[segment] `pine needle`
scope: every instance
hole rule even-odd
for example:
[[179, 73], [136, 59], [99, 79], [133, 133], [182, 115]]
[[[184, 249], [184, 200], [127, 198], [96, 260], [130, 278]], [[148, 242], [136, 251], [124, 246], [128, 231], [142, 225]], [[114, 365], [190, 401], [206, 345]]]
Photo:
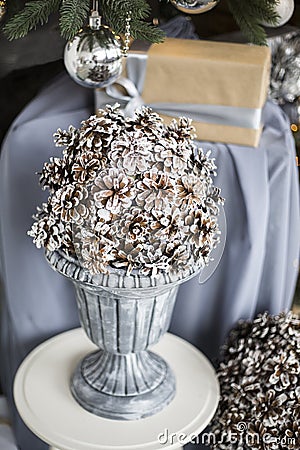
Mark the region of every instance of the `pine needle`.
[[152, 42], [162, 42], [164, 38], [164, 33], [158, 28], [144, 21], [148, 18], [151, 11], [150, 7], [145, 0], [100, 0], [100, 9], [106, 21], [117, 34], [125, 34], [126, 18], [130, 10], [131, 22], [130, 21], [131, 28], [130, 32], [132, 37], [135, 39], [140, 39]]
[[87, 19], [89, 13], [90, 7], [90, 0], [64, 0], [60, 9], [60, 18], [59, 23], [62, 37], [68, 40], [72, 39], [78, 32], [82, 27]]
[[37, 24], [43, 25], [47, 23], [49, 15], [59, 9], [60, 2], [61, 0], [37, 0], [28, 2], [23, 9], [12, 17], [3, 28], [4, 33], [10, 41], [11, 40], [21, 38], [27, 35], [29, 31], [36, 28]]
[[[61, 35], [68, 40], [73, 38], [84, 24], [88, 17], [90, 8], [90, 0], [29, 0], [23, 9], [19, 11], [10, 18], [3, 29], [9, 40], [23, 37], [39, 24], [43, 25], [47, 22], [50, 14], [59, 10], [60, 14], [59, 20]], [[118, 34], [125, 34], [127, 12], [131, 11], [131, 37], [154, 42], [162, 42], [165, 34], [158, 28], [146, 21], [150, 15], [151, 9], [146, 0], [99, 0], [101, 14], [108, 25]], [[276, 26], [278, 19], [276, 11], [276, 6], [280, 0], [227, 0], [229, 8], [242, 31], [253, 44], [266, 45], [266, 34], [260, 22], [266, 22]], [[19, 0], [10, 0], [8, 10], [12, 12], [18, 10], [12, 6], [20, 7]]]
[[233, 15], [235, 20], [239, 26], [244, 35], [248, 38], [251, 43], [259, 45], [267, 45], [267, 35], [261, 23], [263, 21], [275, 25], [279, 19], [275, 8], [279, 0], [227, 0], [229, 8]]

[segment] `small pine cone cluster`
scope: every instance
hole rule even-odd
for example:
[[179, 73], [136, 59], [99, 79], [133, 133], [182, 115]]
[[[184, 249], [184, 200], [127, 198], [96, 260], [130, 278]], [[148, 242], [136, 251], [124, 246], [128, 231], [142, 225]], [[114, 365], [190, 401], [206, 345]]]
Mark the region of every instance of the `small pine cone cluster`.
[[44, 247], [52, 251], [53, 251], [65, 246], [69, 248], [72, 242], [71, 231], [69, 224], [64, 224], [53, 212], [50, 204], [44, 203], [42, 206], [37, 208], [37, 213], [34, 217], [35, 220], [30, 231], [27, 232], [32, 238], [37, 248], [41, 248]]
[[48, 201], [39, 212], [29, 233], [38, 247], [45, 247], [50, 250], [60, 249], [76, 255], [82, 265], [94, 274], [108, 271], [110, 267], [124, 270], [128, 275], [132, 272], [154, 276], [163, 271], [169, 274], [184, 274], [201, 268], [209, 262], [211, 250], [218, 244], [220, 232], [217, 218], [222, 200], [219, 189], [214, 186], [212, 178], [217, 170], [214, 161], [193, 143], [194, 130], [189, 119], [181, 118], [166, 127], [161, 117], [149, 108], [144, 107], [137, 111], [134, 118], [125, 118], [116, 106], [110, 106], [83, 122], [78, 130], [71, 126], [67, 131], [58, 130], [54, 136], [56, 145], [63, 148], [62, 157], [53, 157], [44, 166], [40, 175], [40, 182], [43, 188], [49, 190]]
[[221, 398], [218, 410], [212, 424], [212, 430], [214, 434], [214, 448], [220, 450], [298, 450], [300, 446], [300, 320], [298, 316], [289, 312], [275, 316], [271, 316], [266, 313], [259, 315], [253, 322], [242, 321], [231, 333], [224, 349], [223, 361], [219, 365], [218, 374], [221, 390]]

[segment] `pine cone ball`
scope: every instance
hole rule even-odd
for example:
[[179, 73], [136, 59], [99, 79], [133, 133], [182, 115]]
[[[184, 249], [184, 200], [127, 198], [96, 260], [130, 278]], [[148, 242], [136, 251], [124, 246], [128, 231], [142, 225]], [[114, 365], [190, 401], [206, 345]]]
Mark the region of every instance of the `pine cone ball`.
[[[122, 269], [128, 276], [133, 271], [142, 275], [160, 276], [162, 272], [176, 276], [198, 271], [210, 261], [210, 253], [219, 241], [218, 214], [223, 201], [220, 195], [220, 190], [214, 187], [212, 177], [215, 172], [215, 162], [193, 144], [193, 128], [189, 119], [182, 118], [166, 126], [159, 115], [144, 107], [137, 111], [134, 118], [124, 118], [117, 105], [107, 107], [81, 123], [78, 129], [71, 127], [66, 131], [59, 130], [54, 135], [56, 146], [63, 147], [62, 157], [53, 157], [45, 164], [40, 177], [40, 184], [49, 191], [48, 206], [43, 207], [29, 233], [38, 247], [45, 247], [52, 250], [60, 249], [72, 253], [91, 274], [106, 273], [111, 268]], [[290, 373], [291, 382], [294, 374]]]
[[[299, 448], [300, 408], [300, 317], [289, 312], [275, 316], [271, 316], [266, 313], [260, 315], [251, 322], [241, 322], [231, 333], [224, 349], [223, 360], [218, 367], [218, 374], [221, 390], [221, 399], [217, 413], [212, 423], [212, 431], [215, 437], [213, 448], [220, 450], [226, 449], [236, 450], [240, 449], [247, 450], [282, 450]], [[232, 436], [239, 437], [234, 442]], [[223, 436], [222, 443], [219, 436]]]

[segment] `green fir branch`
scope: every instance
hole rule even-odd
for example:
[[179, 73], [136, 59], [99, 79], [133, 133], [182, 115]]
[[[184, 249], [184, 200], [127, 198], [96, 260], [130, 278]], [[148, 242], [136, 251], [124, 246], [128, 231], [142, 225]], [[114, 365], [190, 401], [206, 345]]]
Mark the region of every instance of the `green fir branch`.
[[131, 22], [130, 21], [131, 28], [130, 32], [132, 37], [135, 39], [140, 39], [152, 42], [162, 42], [164, 38], [164, 33], [158, 28], [144, 21], [150, 16], [151, 9], [148, 3], [144, 0], [100, 0], [100, 9], [106, 22], [107, 22], [117, 34], [125, 34], [126, 19], [130, 10]]
[[152, 25], [148, 23], [140, 21], [137, 21], [134, 27], [132, 27], [131, 36], [135, 39], [139, 39], [144, 41], [148, 41], [154, 43], [159, 43], [163, 42], [165, 37], [165, 33], [159, 28], [155, 27]]
[[10, 41], [11, 40], [21, 38], [27, 35], [29, 31], [30, 31], [36, 28], [38, 24], [43, 25], [47, 23], [49, 15], [54, 12], [58, 10], [61, 0], [35, 0], [27, 3], [23, 9], [12, 17], [6, 24], [3, 29], [4, 33]]
[[74, 38], [74, 37], [83, 26], [84, 25], [89, 14], [90, 8], [90, 0], [63, 0], [60, 10], [60, 17], [59, 22], [61, 34], [65, 39], [69, 40]]
[[[11, 18], [4, 27], [4, 31], [9, 40], [20, 38], [26, 36], [28, 32], [35, 28], [38, 24], [42, 25], [47, 22], [50, 14], [59, 10], [60, 15], [59, 22], [61, 35], [68, 40], [73, 38], [87, 21], [91, 4], [90, 0], [32, 0], [25, 4], [25, 7]], [[164, 33], [158, 28], [144, 21], [150, 16], [151, 9], [146, 0], [100, 0], [100, 12], [103, 16], [106, 22], [117, 34], [125, 34], [126, 19], [129, 10], [132, 12], [131, 17], [131, 31], [132, 37], [147, 40], [151, 42], [161, 42], [164, 37]], [[17, 0], [11, 0], [11, 4], [17, 2]]]
[[[3, 27], [4, 32], [10, 40], [23, 37], [39, 24], [43, 25], [47, 22], [50, 14], [59, 10], [60, 14], [59, 24], [62, 36], [67, 39], [72, 39], [87, 20], [90, 8], [90, 0], [31, 0], [25, 4], [24, 8], [20, 10], [20, 0], [9, 0], [9, 12], [13, 13], [17, 11], [11, 18], [9, 13], [7, 23]], [[109, 26], [118, 34], [125, 34], [127, 12], [131, 11], [131, 34], [133, 38], [146, 40], [152, 42], [162, 42], [165, 34], [158, 28], [147, 22], [151, 9], [146, 0], [99, 0], [101, 13]], [[279, 0], [227, 0], [230, 9], [237, 23], [250, 42], [261, 45], [266, 45], [266, 34], [260, 22], [265, 22], [276, 25], [278, 18], [275, 8]]]
[[279, 17], [275, 9], [275, 7], [279, 0], [251, 0], [251, 2], [247, 2], [244, 6], [245, 10], [243, 12], [244, 16], [246, 15], [250, 17], [251, 16], [255, 21], [260, 22], [267, 22], [274, 25], [278, 22]]
[[250, 15], [252, 15], [257, 21], [269, 23], [273, 25], [277, 23], [279, 18], [278, 14], [275, 9], [275, 7], [279, 0], [269, 0], [265, 1], [257, 0], [252, 0], [251, 2], [247, 2], [247, 9]]
[[275, 8], [279, 0], [227, 0], [229, 8], [234, 18], [244, 35], [248, 38], [251, 43], [259, 45], [267, 45], [267, 35], [261, 23], [263, 21], [268, 22], [274, 25], [278, 22], [278, 17]]

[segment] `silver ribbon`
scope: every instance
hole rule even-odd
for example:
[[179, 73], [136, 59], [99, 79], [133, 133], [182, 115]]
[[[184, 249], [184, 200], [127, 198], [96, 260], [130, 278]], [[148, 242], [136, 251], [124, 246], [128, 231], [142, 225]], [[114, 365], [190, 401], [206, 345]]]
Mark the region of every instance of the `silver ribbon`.
[[[196, 122], [238, 127], [250, 129], [259, 129], [261, 125], [262, 108], [251, 108], [204, 104], [176, 103], [162, 103], [151, 103], [146, 105], [158, 113], [177, 118], [187, 116]], [[140, 107], [145, 104], [141, 95], [143, 88], [145, 78], [147, 62], [147, 54], [132, 53], [128, 56], [127, 67], [127, 72], [128, 78], [120, 77], [116, 84], [106, 87], [106, 93], [109, 97], [125, 103], [124, 112], [126, 116], [133, 116], [135, 109]], [[122, 93], [117, 87], [119, 85], [126, 91], [127, 95]]]

